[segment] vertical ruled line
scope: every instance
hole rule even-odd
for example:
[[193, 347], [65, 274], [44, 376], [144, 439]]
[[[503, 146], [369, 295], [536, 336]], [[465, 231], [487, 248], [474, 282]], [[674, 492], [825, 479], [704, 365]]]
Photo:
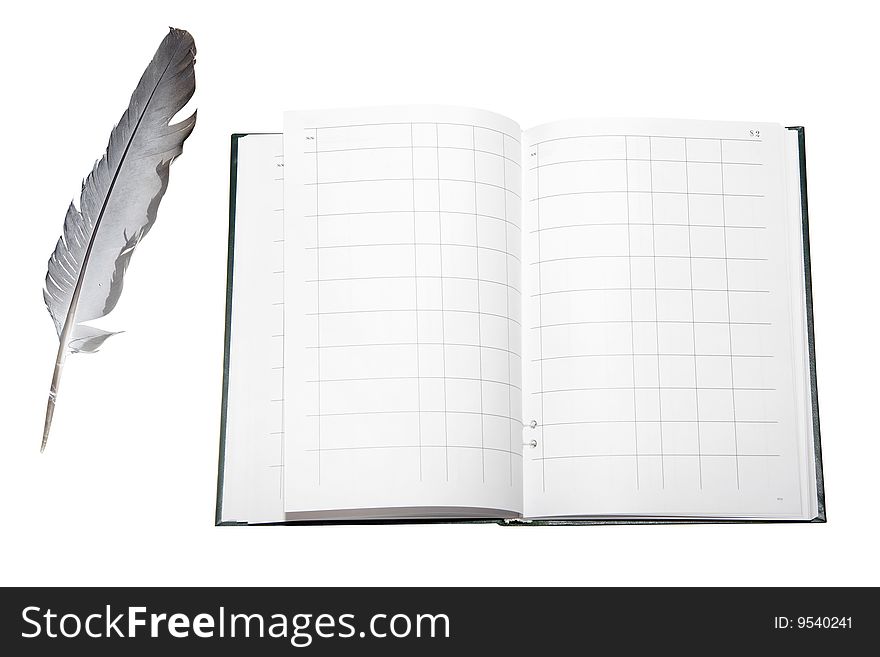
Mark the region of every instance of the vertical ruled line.
[[686, 201], [686, 213], [688, 236], [688, 257], [691, 312], [691, 325], [694, 356], [693, 361], [694, 389], [697, 442], [699, 484], [701, 491], [703, 487], [702, 444], [699, 403], [699, 389], [696, 340], [695, 306], [692, 240], [690, 190], [688, 164], [688, 140], [684, 137], [685, 179]]
[[631, 214], [629, 191], [629, 183], [628, 138], [624, 136], [626, 205], [627, 221], [627, 252], [629, 295], [631, 351], [632, 379], [632, 404], [635, 466], [637, 490], [640, 490], [639, 449], [637, 403], [635, 349], [635, 338], [634, 334], [635, 328], [634, 313], [632, 259]]
[[724, 200], [724, 173], [723, 140], [719, 140], [719, 159], [722, 207], [722, 227], [724, 253], [725, 283], [727, 310], [727, 322], [730, 359], [730, 374], [732, 413], [734, 437], [734, 445], [737, 489], [740, 490], [740, 464], [738, 444], [738, 432], [736, 416], [736, 401], [733, 354], [730, 296], [729, 268], [727, 259], [728, 255], [726, 212], [726, 204]]
[[541, 226], [540, 211], [541, 207], [540, 194], [540, 143], [535, 148], [536, 222], [538, 298], [538, 349], [539, 364], [540, 418], [539, 425], [540, 429], [541, 461], [542, 492], [546, 492], [546, 472], [544, 414], [544, 364], [543, 335], [544, 331], [543, 318], [543, 298], [541, 280], [542, 265], [541, 248]]
[[[508, 416], [513, 416], [512, 403], [512, 387], [510, 386], [511, 372], [510, 337], [510, 284], [509, 261], [509, 247], [508, 240], [509, 228], [507, 224], [508, 218], [506, 162], [506, 137], [501, 133], [502, 157], [500, 164], [502, 168], [502, 182], [504, 198], [503, 215], [505, 222], [504, 228], [505, 234], [505, 282], [507, 286], [505, 290], [506, 308], [505, 313], [507, 317], [505, 324], [506, 328], [507, 370]], [[508, 438], [509, 482], [513, 486], [513, 448], [514, 424], [512, 419], [508, 419]]]
[[656, 249], [655, 210], [654, 200], [655, 202], [653, 179], [653, 150], [652, 137], [648, 136], [648, 156], [651, 218], [652, 246], [653, 283], [655, 334], [657, 366], [658, 394], [658, 419], [660, 454], [661, 488], [665, 488], [665, 463], [663, 434], [664, 430], [662, 408], [662, 389], [660, 345], [658, 295]]
[[477, 313], [479, 364], [480, 388], [480, 413], [481, 459], [482, 479], [485, 484], [485, 420], [482, 414], [484, 410], [483, 385], [483, 363], [481, 297], [479, 220], [477, 172], [476, 147], [476, 127], [472, 125], [472, 150], [474, 193], [473, 201], [474, 205], [476, 274], [477, 298]]
[[[321, 349], [317, 348], [316, 352], [317, 406], [317, 457], [318, 461], [317, 468], [317, 484], [321, 485], [321, 446], [322, 411], [321, 400]], [[318, 128], [314, 128], [315, 152], [315, 212], [317, 216], [315, 223], [315, 246], [320, 247], [320, 213], [319, 196], [320, 192], [319, 177], [319, 159]], [[315, 249], [316, 259], [316, 344], [320, 348], [321, 328], [320, 295], [321, 283], [320, 248]]]
[[410, 141], [412, 200], [413, 230], [413, 285], [415, 302], [414, 306], [415, 328], [416, 376], [418, 420], [419, 466], [419, 480], [423, 481], [422, 419], [421, 390], [421, 376], [420, 369], [421, 351], [419, 343], [420, 332], [419, 326], [418, 277], [418, 246], [415, 179], [415, 158], [413, 130], [413, 124], [410, 123]]
[[444, 428], [444, 448], [445, 480], [449, 482], [449, 447], [448, 424], [448, 390], [447, 367], [447, 352], [444, 297], [445, 299], [445, 286], [443, 270], [443, 230], [441, 181], [440, 162], [439, 125], [434, 123], [436, 147], [435, 152], [437, 171], [438, 234], [439, 252], [440, 300], [441, 335], [443, 362], [443, 404], [444, 412], [443, 416]]

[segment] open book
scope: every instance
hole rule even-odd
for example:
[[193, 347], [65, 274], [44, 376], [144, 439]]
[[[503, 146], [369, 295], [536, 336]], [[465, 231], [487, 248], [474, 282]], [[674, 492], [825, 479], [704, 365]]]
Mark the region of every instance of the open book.
[[523, 130], [511, 119], [483, 111], [445, 107], [404, 107], [286, 113], [283, 133], [233, 136], [229, 279], [218, 523], [432, 519], [584, 521], [824, 520], [809, 282], [803, 132], [773, 124], [659, 120], [569, 120]]

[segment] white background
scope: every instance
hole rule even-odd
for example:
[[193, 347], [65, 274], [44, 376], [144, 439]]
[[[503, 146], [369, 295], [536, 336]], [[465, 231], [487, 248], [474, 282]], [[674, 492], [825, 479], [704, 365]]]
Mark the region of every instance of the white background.
[[[409, 2], [150, 2], [132, 3], [15, 3], [3, 18], [2, 60], [3, 210], [0, 267], [2, 302], [0, 385], [0, 584], [254, 584], [880, 584], [876, 555], [878, 516], [878, 253], [878, 15], [868, 3], [752, 2], [713, 3]], [[230, 132], [281, 130], [281, 110], [397, 103], [459, 104], [499, 111], [527, 126], [567, 117], [640, 116], [769, 121], [806, 126], [820, 397], [829, 520], [826, 525], [503, 528], [491, 525], [427, 526], [220, 528], [213, 527], [221, 385]], [[156, 226], [134, 256], [122, 301], [104, 325], [128, 331], [109, 340], [99, 355], [68, 358], [48, 451], [40, 456], [38, 448], [57, 337], [41, 298], [42, 280], [67, 207], [128, 101], [131, 90], [169, 25], [189, 29], [198, 44], [197, 89], [198, 124], [173, 170]]]

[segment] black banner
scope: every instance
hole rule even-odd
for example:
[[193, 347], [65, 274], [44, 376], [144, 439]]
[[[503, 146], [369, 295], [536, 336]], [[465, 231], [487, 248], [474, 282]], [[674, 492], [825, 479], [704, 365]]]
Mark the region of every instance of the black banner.
[[449, 654], [450, 650], [491, 645], [494, 650], [586, 651], [611, 644], [621, 648], [648, 647], [683, 654], [706, 654], [721, 649], [763, 650], [804, 648], [837, 650], [864, 646], [879, 620], [875, 589], [810, 588], [768, 589], [743, 588], [599, 589], [498, 588], [494, 589], [360, 588], [186, 588], [22, 588], [3, 590], [0, 611], [0, 645], [16, 654], [35, 649], [39, 655], [80, 648], [92, 655], [120, 655], [141, 647], [162, 651], [162, 655], [192, 654], [192, 650], [257, 650], [261, 656], [298, 653], [341, 654], [369, 649], [394, 654]]

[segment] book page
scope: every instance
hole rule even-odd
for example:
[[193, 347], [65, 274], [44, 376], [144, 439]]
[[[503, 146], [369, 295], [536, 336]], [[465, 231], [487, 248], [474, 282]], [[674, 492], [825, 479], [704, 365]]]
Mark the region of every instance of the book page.
[[233, 220], [230, 241], [234, 248], [230, 265], [229, 320], [227, 327], [228, 367], [224, 422], [225, 446], [222, 462], [223, 473], [221, 522], [279, 522], [284, 520], [283, 501], [283, 410], [280, 400], [284, 397], [282, 376], [283, 358], [283, 177], [282, 136], [278, 134], [252, 134], [238, 137], [233, 182]]
[[520, 130], [513, 121], [486, 112], [453, 108], [416, 107], [304, 112], [285, 114], [286, 333], [285, 344], [285, 508], [289, 514], [321, 514], [331, 510], [368, 510], [395, 515], [393, 509], [408, 508], [410, 514], [427, 515], [442, 508], [481, 508], [492, 518], [521, 511], [520, 308]]
[[805, 349], [796, 319], [803, 314], [802, 284], [797, 280], [800, 228], [786, 209], [783, 129], [777, 125], [654, 120], [562, 121], [525, 132], [526, 210], [524, 237], [524, 418], [537, 424], [523, 435], [534, 445], [524, 449], [524, 503], [526, 516], [686, 516], [771, 518], [803, 516], [809, 496], [803, 484], [807, 429], [802, 411], [803, 382], [795, 378]]

